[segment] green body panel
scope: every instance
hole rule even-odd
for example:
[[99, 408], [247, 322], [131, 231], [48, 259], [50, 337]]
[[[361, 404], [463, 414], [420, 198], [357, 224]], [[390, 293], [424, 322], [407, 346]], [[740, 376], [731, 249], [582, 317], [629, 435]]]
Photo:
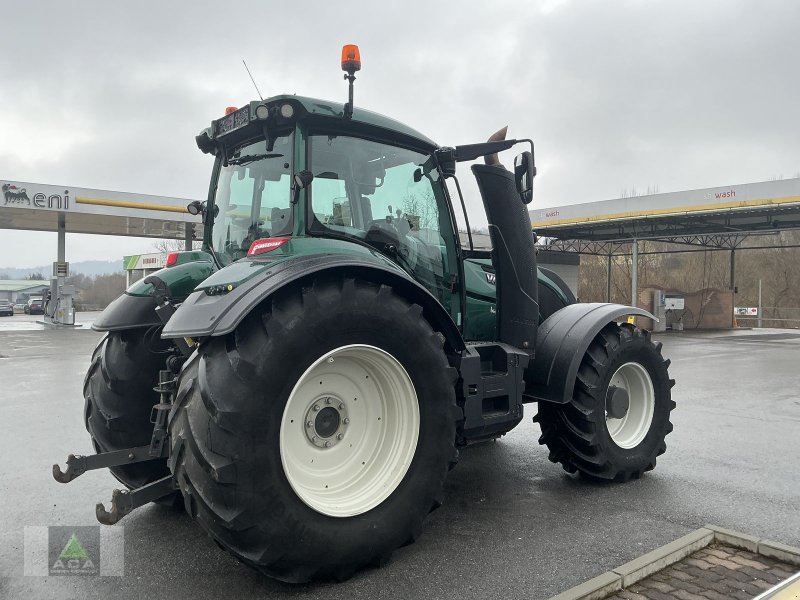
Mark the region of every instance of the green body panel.
[[[196, 253], [205, 255], [208, 260], [197, 260], [164, 268], [152, 274], [158, 277], [166, 284], [171, 298], [185, 298], [204, 280], [210, 275], [216, 268], [209, 255], [202, 253]], [[139, 280], [131, 285], [125, 292], [130, 296], [152, 296], [154, 289], [153, 285], [144, 283], [144, 280]]]
[[[466, 340], [485, 341], [496, 339], [496, 286], [487, 279], [487, 274], [495, 274], [490, 259], [466, 259], [464, 263], [464, 268], [466, 299], [466, 312], [463, 335]], [[489, 270], [484, 269], [486, 266]]]
[[[466, 259], [464, 263], [466, 298], [466, 316], [463, 333], [464, 339], [472, 341], [490, 341], [496, 339], [496, 285], [490, 282], [487, 274], [494, 274], [494, 269], [490, 259]], [[564, 307], [571, 302], [556, 283], [541, 271], [537, 269], [538, 287], [547, 286], [562, 300]], [[540, 311], [539, 319], [540, 323], [549, 316]]]
[[225, 287], [230, 286], [236, 287], [253, 278], [263, 274], [272, 267], [291, 258], [302, 256], [333, 254], [355, 255], [369, 258], [377, 264], [391, 267], [400, 273], [406, 273], [396, 263], [373, 249], [348, 241], [330, 238], [312, 237], [291, 238], [284, 244], [269, 252], [251, 257], [247, 257], [239, 260], [214, 273], [197, 286], [196, 290], [204, 290], [211, 287], [221, 286]]

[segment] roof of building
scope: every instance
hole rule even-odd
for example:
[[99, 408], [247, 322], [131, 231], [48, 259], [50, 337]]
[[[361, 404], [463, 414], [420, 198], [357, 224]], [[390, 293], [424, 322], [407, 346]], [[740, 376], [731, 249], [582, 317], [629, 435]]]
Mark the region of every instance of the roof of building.
[[45, 280], [0, 280], [0, 291], [4, 291], [19, 292], [44, 286], [49, 287], [49, 282]]

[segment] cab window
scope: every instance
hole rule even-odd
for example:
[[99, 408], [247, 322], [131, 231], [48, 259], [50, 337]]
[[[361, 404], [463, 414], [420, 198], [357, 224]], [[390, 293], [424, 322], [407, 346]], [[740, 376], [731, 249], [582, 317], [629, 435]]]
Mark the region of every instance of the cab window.
[[438, 171], [424, 168], [430, 156], [413, 150], [348, 136], [312, 135], [310, 139], [309, 161], [314, 177], [310, 189], [310, 206], [313, 213], [309, 229], [312, 234], [352, 237], [370, 245], [389, 257], [413, 276], [447, 306], [454, 294], [451, 290], [456, 271], [455, 244], [448, 206]]

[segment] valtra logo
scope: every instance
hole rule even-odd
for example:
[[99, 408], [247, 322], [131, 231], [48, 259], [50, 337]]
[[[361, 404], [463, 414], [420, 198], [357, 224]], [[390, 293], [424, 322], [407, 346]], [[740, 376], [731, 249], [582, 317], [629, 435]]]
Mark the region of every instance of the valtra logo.
[[42, 193], [35, 193], [32, 198], [28, 196], [26, 188], [21, 188], [11, 183], [3, 183], [1, 187], [4, 198], [4, 206], [14, 205], [41, 208], [64, 210], [69, 209], [69, 190], [64, 190], [63, 195], [59, 194], [51, 194], [49, 197]]

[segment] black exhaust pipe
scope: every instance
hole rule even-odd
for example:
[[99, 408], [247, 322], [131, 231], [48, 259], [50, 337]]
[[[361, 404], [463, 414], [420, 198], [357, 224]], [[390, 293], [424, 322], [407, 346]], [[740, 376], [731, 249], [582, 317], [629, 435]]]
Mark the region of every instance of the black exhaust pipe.
[[492, 248], [492, 261], [496, 271], [497, 315], [498, 341], [532, 352], [535, 347], [539, 315], [536, 253], [529, 213], [517, 190], [514, 174], [498, 164], [486, 165], [473, 165], [472, 169], [477, 181], [488, 218]]

